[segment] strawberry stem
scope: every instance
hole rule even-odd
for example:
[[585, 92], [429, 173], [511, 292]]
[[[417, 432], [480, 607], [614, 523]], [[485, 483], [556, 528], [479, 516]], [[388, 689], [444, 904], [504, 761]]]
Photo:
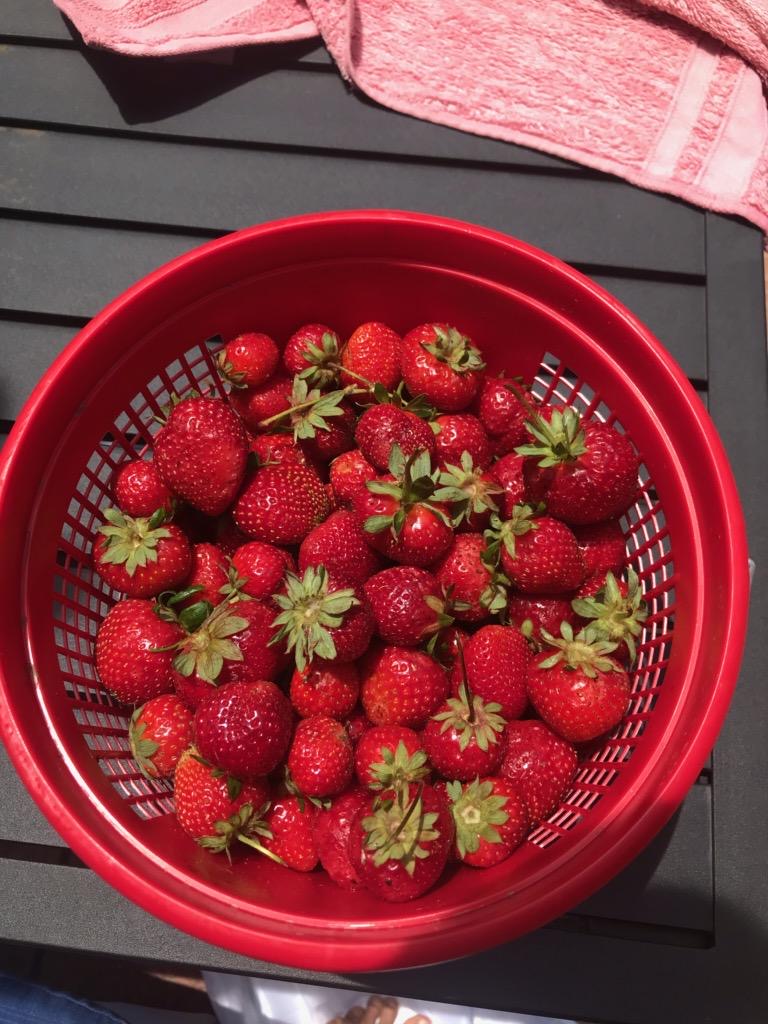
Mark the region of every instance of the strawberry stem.
[[282, 866], [286, 866], [285, 861], [276, 854], [266, 848], [256, 840], [239, 832], [237, 836], [239, 841], [251, 847], [260, 853]]
[[[310, 408], [327, 396], [321, 394], [316, 397], [301, 403], [292, 406], [274, 415], [263, 420], [258, 423], [259, 428], [266, 428], [299, 411]], [[342, 390], [343, 395], [366, 393], [354, 385], [349, 385]]]

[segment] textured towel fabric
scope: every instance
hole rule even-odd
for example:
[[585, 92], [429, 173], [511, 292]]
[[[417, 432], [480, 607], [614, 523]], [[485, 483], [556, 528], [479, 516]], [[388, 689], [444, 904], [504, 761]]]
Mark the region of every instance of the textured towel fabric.
[[257, 42], [305, 38], [319, 31], [344, 76], [373, 99], [405, 114], [531, 147], [617, 175], [646, 188], [669, 193], [716, 211], [741, 215], [768, 231], [768, 113], [759, 74], [766, 71], [767, 0], [478, 0], [307, 0], [306, 8], [300, 0], [56, 0], [90, 42], [133, 53], [163, 54]]

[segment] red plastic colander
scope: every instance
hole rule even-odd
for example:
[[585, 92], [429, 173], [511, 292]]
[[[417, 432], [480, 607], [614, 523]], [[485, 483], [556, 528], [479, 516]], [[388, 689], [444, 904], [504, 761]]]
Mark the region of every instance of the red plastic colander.
[[[680, 369], [643, 325], [593, 282], [552, 257], [509, 237], [468, 224], [414, 213], [371, 211], [303, 216], [255, 227], [210, 243], [161, 268], [114, 301], [63, 351], [30, 398], [3, 452], [0, 485], [0, 577], [13, 598], [0, 623], [0, 725], [13, 762], [45, 814], [79, 856], [129, 898], [174, 925], [206, 940], [257, 958], [321, 970], [355, 971], [420, 965], [478, 951], [539, 926], [582, 900], [630, 861], [667, 820], [697, 776], [724, 718], [742, 654], [748, 599], [747, 553], [741, 508], [726, 456], [711, 421]], [[642, 457], [640, 498], [623, 520], [628, 561], [639, 573], [649, 610], [635, 671], [630, 711], [609, 739], [585, 761], [562, 804], [511, 859], [490, 870], [457, 869], [429, 895], [407, 905], [390, 905], [339, 890], [325, 875], [296, 875], [255, 855], [230, 863], [199, 848], [175, 824], [170, 786], [143, 779], [130, 755], [125, 734], [129, 714], [104, 692], [94, 670], [94, 637], [115, 595], [89, 568], [89, 553], [116, 467], [151, 446], [159, 407], [193, 387], [221, 391], [208, 338], [257, 328], [283, 340], [302, 322], [327, 322], [345, 336], [361, 321], [383, 320], [401, 332], [425, 321], [451, 321], [477, 341], [491, 368], [535, 378], [534, 392], [545, 402], [565, 402], [628, 433]]]

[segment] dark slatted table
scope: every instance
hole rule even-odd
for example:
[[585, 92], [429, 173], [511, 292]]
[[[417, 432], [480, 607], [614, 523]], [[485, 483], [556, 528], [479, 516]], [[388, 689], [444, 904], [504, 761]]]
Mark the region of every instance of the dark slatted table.
[[310, 210], [361, 207], [411, 208], [467, 219], [517, 235], [570, 261], [616, 294], [653, 329], [680, 362], [712, 414], [726, 443], [743, 496], [757, 572], [752, 595], [752, 626], [737, 697], [715, 752], [671, 824], [626, 871], [571, 914], [521, 941], [451, 965], [383, 975], [344, 977], [297, 972], [235, 956], [179, 933], [128, 903], [76, 860], [36, 810], [4, 756], [0, 755], [0, 941], [113, 954], [167, 964], [182, 963], [465, 1004], [628, 1024], [678, 1022], [764, 1022], [768, 1017], [768, 984], [764, 961], [768, 930], [768, 875], [762, 862], [768, 845], [768, 662], [758, 628], [765, 615], [768, 536], [763, 504], [768, 485], [768, 410], [760, 235], [754, 229], [530, 150], [424, 123], [379, 108], [344, 85], [323, 49], [307, 44], [244, 50], [205, 59], [152, 61], [86, 51], [48, 0], [0, 0], [0, 429], [6, 434], [39, 375], [82, 325], [112, 297], [149, 270], [201, 242], [243, 225]]

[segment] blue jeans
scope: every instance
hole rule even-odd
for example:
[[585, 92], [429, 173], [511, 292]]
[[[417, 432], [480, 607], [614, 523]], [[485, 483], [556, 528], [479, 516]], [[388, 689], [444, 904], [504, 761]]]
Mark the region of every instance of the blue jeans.
[[0, 973], [0, 1024], [125, 1024], [124, 1019], [105, 1009], [94, 1006], [69, 994], [52, 991], [40, 985], [22, 980]]

